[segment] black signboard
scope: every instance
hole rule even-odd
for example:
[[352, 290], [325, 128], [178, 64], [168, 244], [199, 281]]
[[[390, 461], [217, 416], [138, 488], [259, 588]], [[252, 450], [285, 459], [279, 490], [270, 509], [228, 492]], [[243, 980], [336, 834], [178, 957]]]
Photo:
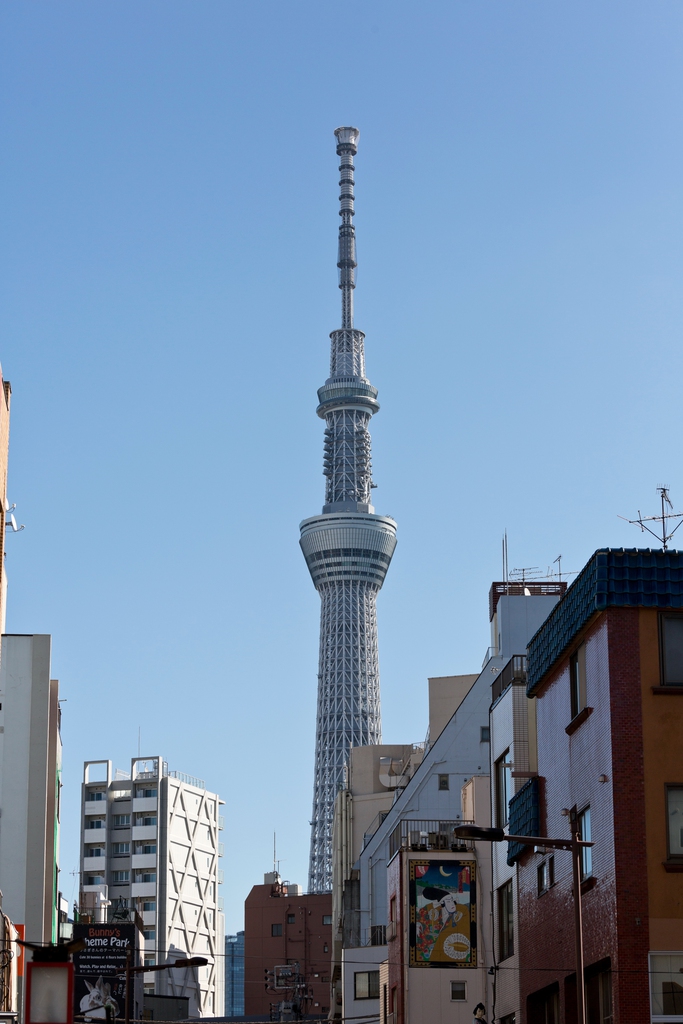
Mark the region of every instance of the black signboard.
[[[129, 952], [131, 966], [139, 966], [139, 949], [138, 930], [134, 924], [125, 922], [116, 922], [109, 924], [74, 924], [73, 939], [82, 938], [87, 942], [85, 948], [73, 956], [74, 966], [74, 1020], [80, 1022], [103, 1021], [125, 1017], [125, 970]], [[133, 975], [128, 995], [130, 1017], [135, 1019], [135, 980], [142, 975]]]

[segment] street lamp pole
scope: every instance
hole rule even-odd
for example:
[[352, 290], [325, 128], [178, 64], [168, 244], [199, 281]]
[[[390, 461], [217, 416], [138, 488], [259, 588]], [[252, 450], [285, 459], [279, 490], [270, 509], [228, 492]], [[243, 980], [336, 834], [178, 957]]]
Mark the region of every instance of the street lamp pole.
[[577, 1020], [578, 1024], [585, 1024], [584, 969], [581, 884], [582, 864], [582, 847], [593, 845], [581, 842], [579, 822], [576, 806], [574, 806], [569, 813], [572, 843], [573, 890], [574, 900], [576, 974]]
[[583, 935], [582, 922], [581, 883], [582, 849], [594, 846], [593, 842], [585, 841], [580, 838], [580, 828], [576, 806], [569, 811], [562, 811], [570, 817], [571, 840], [563, 840], [544, 837], [519, 836], [506, 834], [502, 828], [467, 825], [456, 826], [454, 832], [460, 838], [492, 842], [500, 842], [507, 841], [529, 846], [540, 846], [570, 851], [572, 855], [574, 915], [575, 921], [575, 945], [577, 988], [577, 1024], [585, 1024]]
[[131, 975], [156, 971], [161, 971], [178, 967], [207, 966], [208, 960], [203, 957], [182, 958], [166, 964], [154, 965], [132, 966], [131, 961], [131, 951], [127, 951], [127, 959], [125, 973], [125, 1024], [130, 1024], [129, 994]]

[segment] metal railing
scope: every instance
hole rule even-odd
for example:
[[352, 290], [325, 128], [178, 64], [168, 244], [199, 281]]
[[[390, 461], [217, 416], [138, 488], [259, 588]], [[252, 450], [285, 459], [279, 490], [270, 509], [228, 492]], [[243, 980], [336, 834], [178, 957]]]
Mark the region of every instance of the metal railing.
[[173, 770], [167, 772], [168, 777], [173, 778], [183, 783], [205, 791], [206, 788], [204, 780]]
[[218, 817], [218, 830], [224, 830], [225, 826], [225, 821], [224, 816], [219, 814]]
[[527, 680], [527, 659], [526, 655], [514, 655], [505, 665], [501, 671], [496, 677], [491, 685], [492, 697], [493, 704], [511, 684], [515, 683], [521, 685], [525, 685]]
[[491, 659], [495, 657], [498, 652], [498, 647], [487, 647], [485, 656], [484, 654], [484, 659], [481, 664], [482, 670], [486, 668]]
[[471, 841], [458, 838], [454, 832], [456, 826], [474, 823], [463, 819], [455, 821], [421, 820], [406, 819], [399, 822], [389, 837], [389, 859], [402, 849], [408, 849], [416, 851], [448, 850], [455, 851], [471, 849]]

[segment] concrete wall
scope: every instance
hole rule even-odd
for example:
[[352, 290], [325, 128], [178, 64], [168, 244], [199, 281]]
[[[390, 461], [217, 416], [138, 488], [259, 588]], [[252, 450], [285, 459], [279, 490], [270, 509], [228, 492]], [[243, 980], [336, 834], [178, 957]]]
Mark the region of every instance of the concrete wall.
[[370, 946], [368, 947], [350, 947], [343, 950], [342, 960], [343, 1005], [345, 1018], [366, 1018], [370, 1020], [379, 1016], [380, 1000], [367, 998], [355, 999], [355, 990], [354, 977], [356, 973], [368, 971], [379, 971], [381, 962], [386, 959], [387, 951], [386, 946]]
[[47, 635], [4, 635], [2, 639], [0, 666], [0, 844], [0, 890], [3, 894], [3, 909], [15, 924], [24, 924], [27, 941], [48, 942], [56, 940], [56, 876], [57, 868], [59, 763], [61, 759], [57, 682], [50, 680], [50, 658], [51, 638]]

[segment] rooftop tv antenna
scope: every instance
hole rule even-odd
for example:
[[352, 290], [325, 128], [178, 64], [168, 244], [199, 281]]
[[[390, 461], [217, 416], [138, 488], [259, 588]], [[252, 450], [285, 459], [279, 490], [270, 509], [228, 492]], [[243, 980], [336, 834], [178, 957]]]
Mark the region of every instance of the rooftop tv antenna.
[[540, 567], [525, 567], [523, 568], [510, 570], [509, 575], [509, 581], [523, 584], [529, 581], [535, 581], [539, 579]]
[[[661, 515], [643, 517], [639, 509], [637, 519], [630, 520], [622, 516], [618, 516], [633, 525], [639, 525], [642, 533], [647, 531], [661, 543], [664, 551], [668, 550], [668, 543], [671, 539], [683, 521], [683, 513], [668, 512], [667, 508], [673, 510], [673, 505], [669, 497], [669, 486], [660, 485], [656, 488], [660, 496], [661, 506]], [[660, 523], [661, 534], [647, 526], [647, 522]], [[667, 533], [668, 525], [668, 520], [679, 520], [671, 531]]]

